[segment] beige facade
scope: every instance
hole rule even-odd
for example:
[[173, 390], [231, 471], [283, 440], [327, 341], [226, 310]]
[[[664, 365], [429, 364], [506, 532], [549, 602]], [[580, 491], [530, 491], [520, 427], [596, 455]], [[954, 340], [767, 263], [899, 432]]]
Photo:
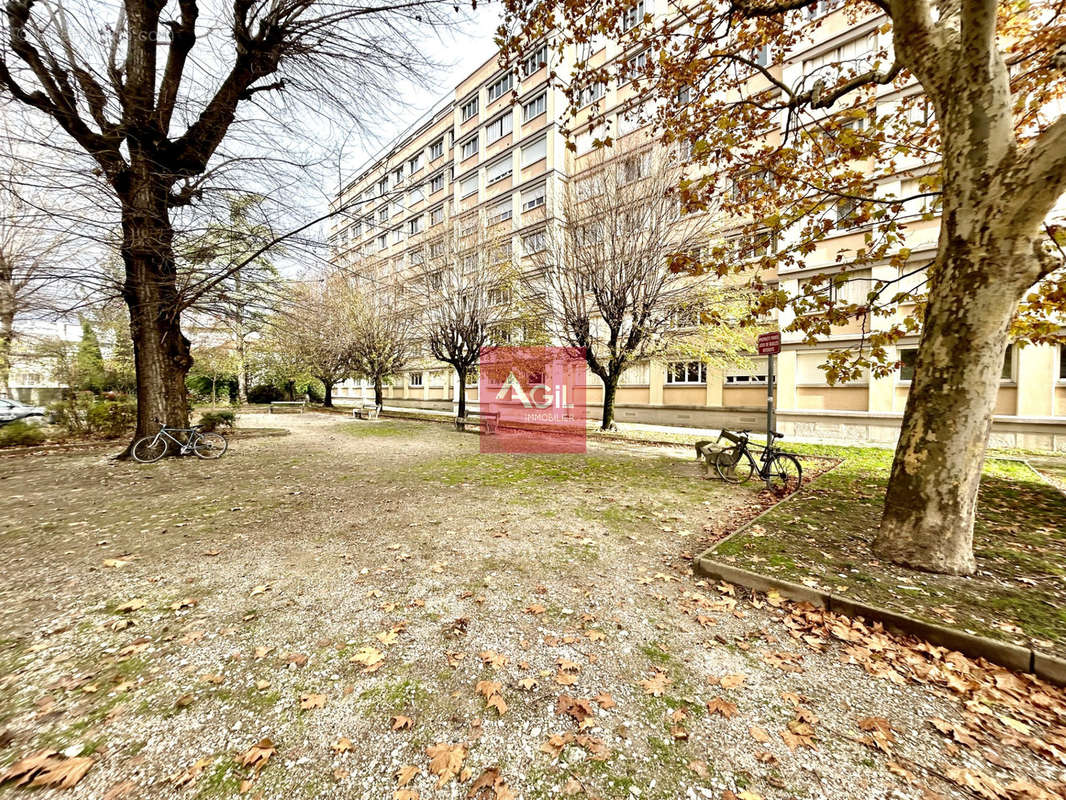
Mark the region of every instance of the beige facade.
[[[642, 135], [630, 110], [641, 102], [631, 85], [609, 85], [588, 101], [607, 113], [608, 127], [590, 128], [588, 109], [569, 122], [573, 149], [568, 149], [559, 122], [567, 108], [563, 92], [548, 85], [548, 70], [539, 65], [548, 57], [536, 54], [513, 75], [500, 69], [495, 57], [473, 72], [430, 114], [355, 177], [336, 201], [352, 208], [336, 217], [330, 236], [332, 261], [356, 271], [371, 260], [398, 275], [411, 268], [411, 255], [443, 220], [476, 211], [511, 232], [514, 263], [528, 267], [527, 244], [560, 213], [555, 200], [570, 177], [577, 179], [592, 161], [594, 140], [608, 133], [616, 139]], [[904, 339], [890, 356], [904, 363], [894, 374], [831, 387], [819, 367], [829, 349], [858, 345], [865, 331], [856, 323], [836, 328], [824, 342], [812, 347], [786, 332], [775, 372], [778, 428], [791, 437], [888, 442], [896, 438], [909, 387], [908, 365], [918, 338]], [[657, 361], [636, 365], [623, 377], [617, 396], [617, 420], [708, 427], [762, 427], [766, 404], [766, 358], [754, 358], [748, 369], [718, 369]], [[999, 445], [1066, 449], [1066, 353], [1057, 346], [1012, 347], [1005, 364], [992, 440]], [[844, 51], [851, 59], [885, 43], [878, 16], [850, 24], [835, 3], [822, 4], [813, 39], [796, 47], [774, 71], [783, 82], [794, 83], [811, 62]], [[385, 403], [450, 411], [459, 388], [447, 366], [422, 360], [385, 389]], [[785, 291], [797, 293], [811, 277], [839, 268], [838, 254], [862, 246], [863, 230], [844, 230], [820, 243], [801, 268], [781, 272], [776, 278]], [[918, 202], [907, 213], [905, 237], [914, 265], [929, 261], [935, 251], [939, 225]], [[882, 184], [882, 191], [901, 196], [931, 165], [901, 162], [898, 175]], [[895, 266], [857, 268], [843, 291], [865, 292], [863, 281], [898, 280]], [[606, 41], [591, 56], [591, 64], [633, 55]], [[918, 87], [882, 87], [877, 101], [887, 108]], [[348, 382], [338, 389], [339, 400], [370, 397], [358, 383]], [[588, 403], [601, 403], [602, 387], [589, 373]], [[665, 13], [665, 0], [643, 0], [644, 12]], [[793, 320], [787, 312], [777, 321], [783, 329]], [[467, 387], [468, 400], [477, 401], [477, 387]], [[551, 64], [563, 74], [566, 64]]]

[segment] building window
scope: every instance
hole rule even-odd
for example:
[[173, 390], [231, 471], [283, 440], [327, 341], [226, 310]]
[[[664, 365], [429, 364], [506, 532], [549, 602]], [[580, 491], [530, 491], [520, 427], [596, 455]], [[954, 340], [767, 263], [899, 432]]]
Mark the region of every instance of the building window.
[[440, 172], [440, 174], [433, 176], [430, 181], [430, 194], [434, 193], [443, 189], [444, 185], [444, 174]]
[[429, 152], [429, 159], [432, 161], [439, 158], [443, 155], [444, 144], [443, 137], [430, 145]]
[[379, 250], [385, 249], [387, 246], [387, 234], [382, 234], [377, 237], [377, 245]]
[[523, 104], [523, 122], [527, 123], [536, 117], [546, 112], [546, 93], [542, 93], [531, 101]]
[[488, 90], [488, 101], [491, 102], [501, 97], [506, 93], [512, 89], [512, 75], [508, 72], [489, 85]]
[[527, 167], [545, 158], [546, 158], [546, 136], [528, 145], [522, 147], [522, 166]]
[[478, 190], [478, 177], [476, 173], [460, 182], [460, 197], [463, 198], [476, 194]]
[[384, 196], [388, 190], [387, 178], [382, 178], [377, 185], [379, 197]]
[[397, 244], [403, 241], [404, 235], [402, 228], [397, 228], [392, 231], [392, 239], [394, 244]]
[[410, 387], [423, 387], [423, 372], [411, 372], [410, 375]]
[[633, 28], [643, 20], [644, 16], [644, 4], [643, 0], [639, 0], [626, 10], [623, 19], [623, 30], [627, 31]]
[[502, 305], [509, 305], [511, 301], [511, 289], [504, 287], [499, 288], [493, 288], [489, 290], [488, 297], [489, 304], [497, 306]]
[[542, 44], [522, 61], [521, 69], [523, 77], [528, 77], [547, 65], [547, 46]]
[[395, 169], [393, 173], [393, 178], [392, 182], [394, 186], [395, 186], [402, 182], [404, 175], [404, 171], [402, 166]]
[[706, 365], [700, 361], [689, 361], [687, 362], [675, 362], [667, 364], [666, 379], [666, 384], [699, 384], [706, 383]]
[[414, 174], [422, 168], [422, 154], [420, 153], [408, 160], [408, 174]]
[[424, 264], [424, 251], [420, 249], [411, 252], [410, 254], [409, 263], [413, 266], [419, 266]]
[[512, 112], [508, 112], [495, 120], [489, 123], [486, 127], [487, 142], [491, 144], [511, 133], [513, 128]]
[[524, 213], [545, 205], [545, 185], [536, 187], [523, 191], [521, 195], [522, 207]]
[[509, 196], [506, 200], [491, 207], [489, 212], [488, 223], [493, 224], [511, 219], [512, 217], [512, 203]]
[[486, 172], [486, 181], [489, 186], [511, 175], [513, 170], [511, 155], [509, 153], [507, 157], [487, 167]]
[[479, 108], [478, 98], [475, 94], [475, 96], [462, 105], [460, 110], [461, 114], [461, 120], [465, 122], [477, 115]]
[[408, 234], [410, 235], [419, 234], [422, 230], [423, 218], [421, 215], [408, 220]]
[[443, 206], [438, 206], [430, 211], [430, 225], [436, 225], [442, 223], [444, 218], [444, 210]]
[[1013, 344], [1008, 344], [1004, 356], [1001, 374], [1001, 381], [1012, 382], [1016, 381], [1015, 370], [1015, 364], [1014, 353], [1015, 349]]
[[899, 351], [899, 359], [901, 364], [899, 378], [901, 382], [909, 382], [914, 380], [915, 366], [918, 352], [917, 348], [906, 348]]
[[523, 254], [528, 256], [544, 250], [546, 247], [546, 232], [542, 230], [531, 234], [523, 236], [521, 240]]
[[1059, 366], [1058, 381], [1066, 383], [1066, 344], [1059, 345]]
[[603, 97], [605, 90], [605, 84], [598, 81], [591, 85], [583, 88], [580, 93], [578, 106], [583, 107], [597, 101]]
[[767, 374], [767, 358], [755, 358], [752, 370], [744, 370], [736, 368], [731, 368], [726, 371], [724, 380], [726, 385], [736, 386], [757, 385], [766, 385], [768, 377]]
[[477, 154], [479, 147], [478, 137], [476, 135], [461, 144], [461, 159], [465, 160]]

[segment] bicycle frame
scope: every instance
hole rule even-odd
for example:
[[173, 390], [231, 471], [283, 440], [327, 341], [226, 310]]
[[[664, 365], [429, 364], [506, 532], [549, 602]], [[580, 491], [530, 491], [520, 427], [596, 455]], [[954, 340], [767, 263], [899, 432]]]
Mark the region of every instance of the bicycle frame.
[[[154, 446], [164, 437], [172, 442], [180, 448], [180, 454], [184, 455], [192, 450], [192, 442], [193, 438], [192, 434], [196, 433], [197, 428], [178, 429], [162, 426], [153, 440], [152, 445]], [[176, 432], [182, 432], [190, 434], [187, 438], [187, 442], [183, 442], [172, 434]]]

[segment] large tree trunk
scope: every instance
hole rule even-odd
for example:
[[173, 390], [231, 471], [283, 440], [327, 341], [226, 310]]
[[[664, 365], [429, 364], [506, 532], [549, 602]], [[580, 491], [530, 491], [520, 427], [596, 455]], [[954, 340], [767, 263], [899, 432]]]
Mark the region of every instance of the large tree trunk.
[[608, 431], [615, 429], [615, 404], [618, 381], [618, 376], [610, 376], [606, 378], [602, 378], [604, 384], [603, 397], [603, 409], [601, 424], [601, 430]]
[[172, 241], [173, 234], [167, 206], [167, 190], [145, 181], [139, 189], [131, 191], [122, 213], [123, 244], [122, 253], [126, 275], [123, 295], [130, 312], [130, 326], [135, 358], [138, 407], [135, 440], [158, 430], [157, 419], [173, 427], [187, 427], [189, 415], [185, 378], [192, 363], [188, 339], [181, 332]]
[[383, 393], [382, 382], [380, 376], [375, 376], [374, 381], [375, 404], [379, 409], [383, 408]]
[[458, 377], [458, 401], [457, 418], [462, 418], [466, 416], [466, 376], [467, 372], [465, 368], [457, 368], [456, 369]]
[[11, 397], [10, 376], [14, 334], [15, 303], [13, 286], [3, 281], [0, 285], [0, 396], [6, 396]]
[[324, 386], [324, 396], [323, 407], [328, 408], [333, 408], [332, 396], [333, 382], [321, 379]]
[[990, 241], [982, 237], [975, 244], [948, 237], [934, 271], [917, 361], [888, 487], [883, 516], [873, 549], [881, 556], [898, 564], [928, 571], [965, 575], [975, 570], [972, 540], [978, 487], [1001, 377], [1010, 321], [1016, 309], [1019, 293], [1003, 284], [1003, 273], [1025, 273], [1025, 262], [1032, 259], [1031, 241]]

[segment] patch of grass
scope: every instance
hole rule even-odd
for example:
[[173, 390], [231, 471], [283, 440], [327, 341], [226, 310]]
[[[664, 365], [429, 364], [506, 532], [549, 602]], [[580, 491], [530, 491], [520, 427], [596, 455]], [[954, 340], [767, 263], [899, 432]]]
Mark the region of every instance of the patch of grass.
[[240, 789], [240, 784], [244, 777], [240, 770], [240, 766], [232, 756], [225, 756], [213, 764], [197, 785], [198, 789], [196, 796], [199, 800], [211, 800], [224, 797], [236, 796]]
[[[881, 562], [870, 550], [879, 522], [893, 452], [878, 449], [796, 445], [796, 452], [845, 458], [841, 465], [821, 477], [812, 488], [775, 508], [745, 532], [715, 547], [712, 556], [746, 569], [821, 588], [937, 623], [1066, 655], [1066, 496], [1044, 481], [1023, 463], [990, 457], [986, 463], [979, 492], [974, 544], [978, 573], [966, 578], [918, 573]], [[1066, 468], [1066, 457], [1044, 456]]]

